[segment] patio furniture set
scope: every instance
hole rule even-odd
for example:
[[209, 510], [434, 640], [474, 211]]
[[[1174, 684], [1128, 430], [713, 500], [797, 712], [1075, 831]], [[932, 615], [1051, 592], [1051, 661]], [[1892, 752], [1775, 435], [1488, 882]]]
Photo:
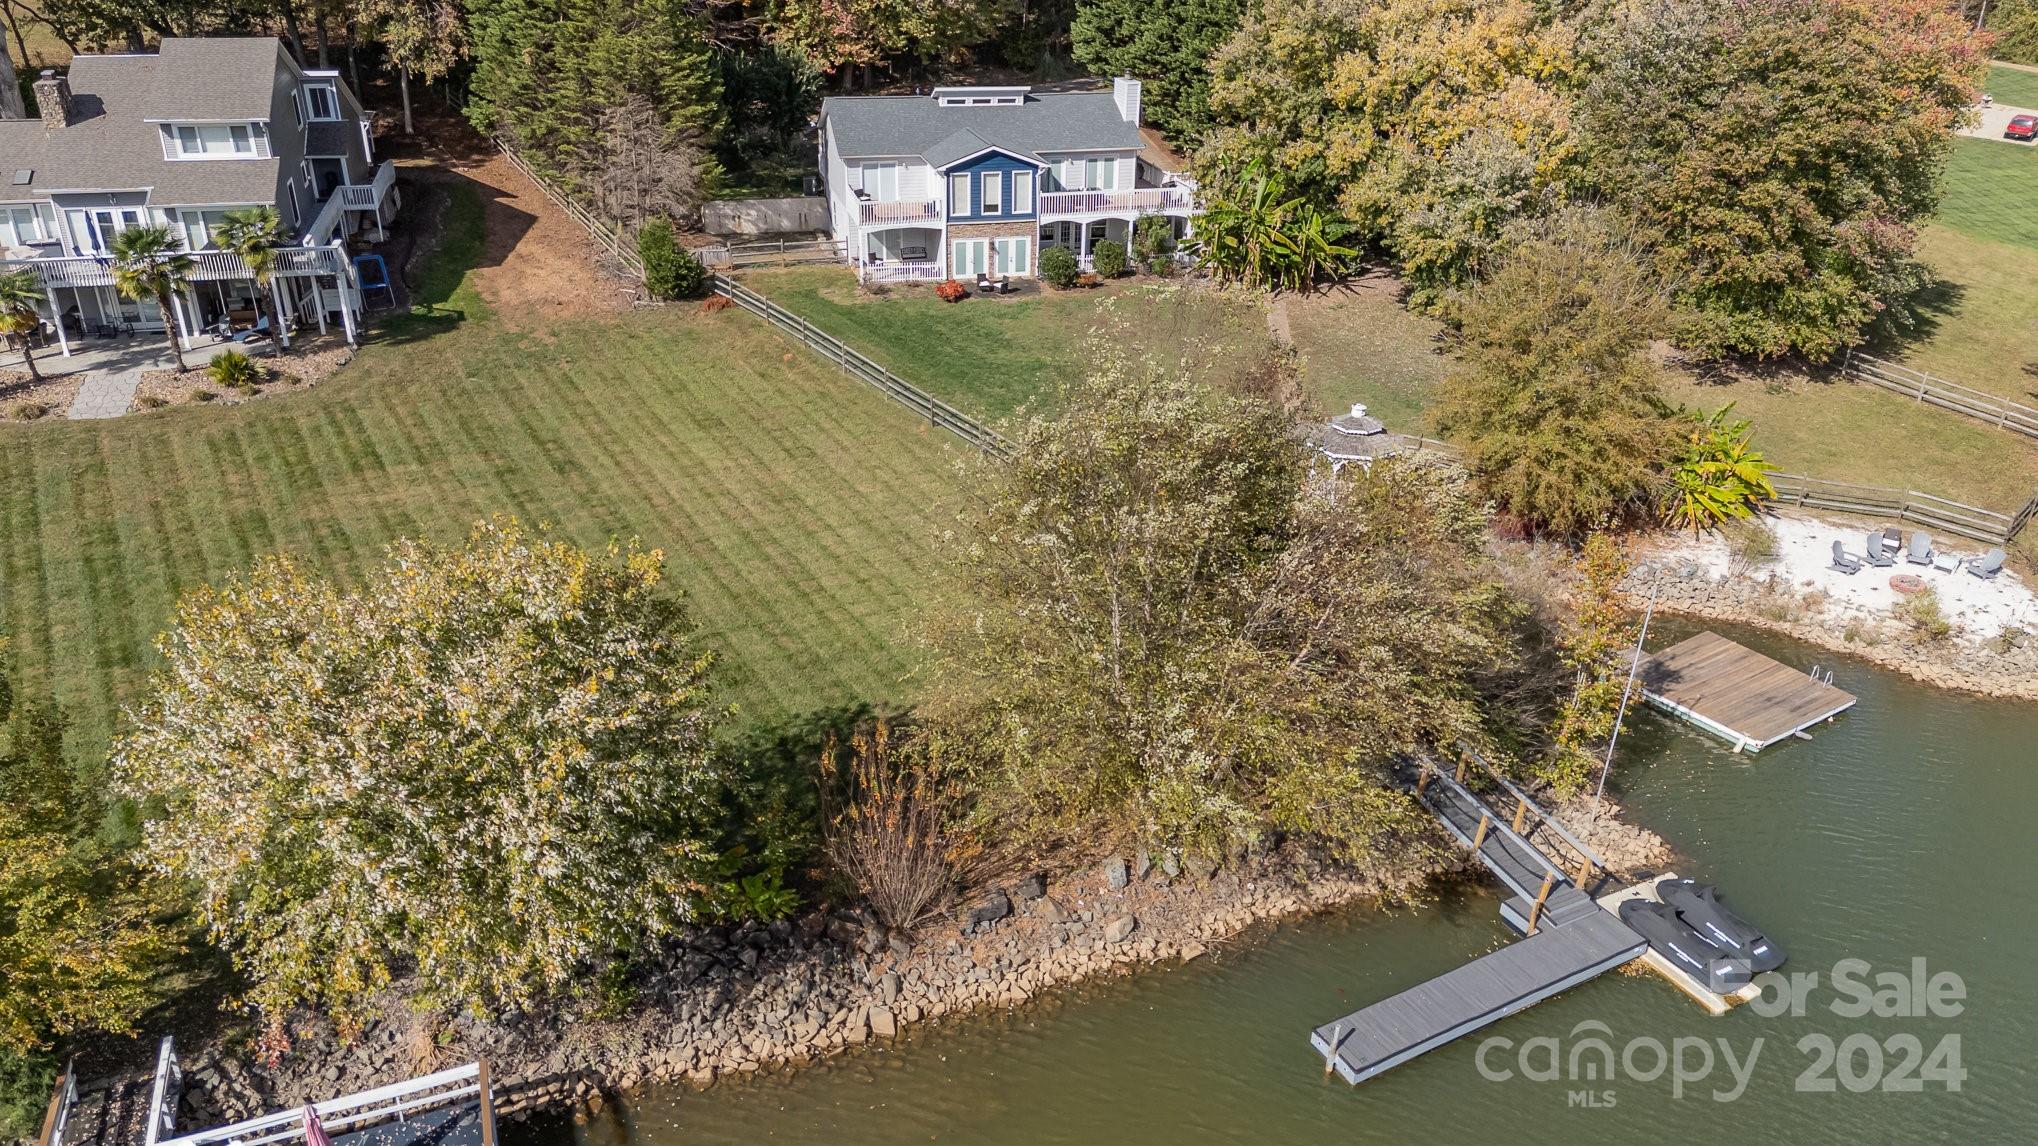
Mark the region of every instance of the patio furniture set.
[[1907, 544], [1903, 544], [1900, 531], [1892, 528], [1866, 533], [1863, 555], [1848, 554], [1841, 540], [1833, 540], [1831, 568], [1851, 576], [1865, 567], [1893, 567], [1900, 557], [1906, 565], [1922, 566], [1949, 573], [1963, 569], [1982, 580], [1992, 580], [2000, 573], [2006, 557], [2003, 548], [1995, 547], [1982, 556], [1963, 557], [1934, 549], [1931, 537], [1922, 531], [1913, 531]]

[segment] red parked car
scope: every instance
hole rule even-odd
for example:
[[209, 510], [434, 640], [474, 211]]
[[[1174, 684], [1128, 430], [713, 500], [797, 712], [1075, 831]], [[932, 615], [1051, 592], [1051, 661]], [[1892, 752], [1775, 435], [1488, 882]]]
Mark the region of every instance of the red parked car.
[[2004, 131], [2004, 138], [2019, 141], [2031, 141], [2038, 138], [2038, 115], [2026, 114], [2019, 114], [2012, 117]]

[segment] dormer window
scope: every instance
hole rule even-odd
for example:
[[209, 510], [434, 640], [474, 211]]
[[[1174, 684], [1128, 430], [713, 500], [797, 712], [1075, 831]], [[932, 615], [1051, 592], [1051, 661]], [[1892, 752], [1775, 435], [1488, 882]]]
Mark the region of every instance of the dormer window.
[[328, 121], [340, 119], [339, 103], [336, 90], [328, 85], [309, 85], [304, 88], [309, 119], [313, 121]]
[[248, 125], [179, 125], [176, 130], [179, 155], [186, 157], [198, 157], [212, 155], [252, 155], [254, 148], [252, 134]]
[[937, 87], [932, 93], [940, 107], [956, 107], [1018, 106], [1024, 103], [1030, 87]]

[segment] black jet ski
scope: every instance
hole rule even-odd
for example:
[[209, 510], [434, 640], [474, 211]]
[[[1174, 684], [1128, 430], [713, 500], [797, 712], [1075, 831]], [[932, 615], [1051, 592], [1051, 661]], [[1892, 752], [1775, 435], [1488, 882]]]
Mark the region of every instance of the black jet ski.
[[1747, 962], [1723, 950], [1701, 935], [1681, 919], [1673, 909], [1663, 904], [1635, 898], [1622, 904], [1619, 913], [1621, 921], [1646, 939], [1655, 951], [1714, 991], [1723, 994], [1737, 990], [1751, 981], [1751, 973]]
[[1689, 880], [1666, 880], [1658, 885], [1658, 895], [1664, 903], [1674, 909], [1686, 923], [1719, 948], [1748, 961], [1752, 971], [1758, 973], [1774, 970], [1785, 962], [1785, 952], [1756, 928], [1724, 907], [1714, 887]]

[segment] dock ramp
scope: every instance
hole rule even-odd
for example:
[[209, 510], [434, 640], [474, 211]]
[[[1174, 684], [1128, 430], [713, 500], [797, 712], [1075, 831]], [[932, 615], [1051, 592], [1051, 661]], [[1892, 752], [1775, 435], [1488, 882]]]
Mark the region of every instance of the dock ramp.
[[[1504, 819], [1463, 781], [1474, 758], [1468, 751], [1452, 773], [1424, 760], [1415, 784], [1416, 795], [1451, 836], [1464, 846], [1514, 894], [1502, 906], [1502, 920], [1526, 938], [1313, 1030], [1310, 1041], [1330, 1069], [1354, 1085], [1643, 955], [1647, 941], [1592, 899], [1589, 886], [1606, 873], [1606, 864], [1592, 849], [1504, 777], [1478, 763], [1514, 802], [1513, 816]], [[1577, 857], [1576, 872], [1566, 871], [1532, 836], [1545, 831]]]

